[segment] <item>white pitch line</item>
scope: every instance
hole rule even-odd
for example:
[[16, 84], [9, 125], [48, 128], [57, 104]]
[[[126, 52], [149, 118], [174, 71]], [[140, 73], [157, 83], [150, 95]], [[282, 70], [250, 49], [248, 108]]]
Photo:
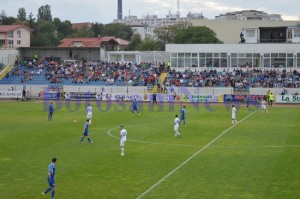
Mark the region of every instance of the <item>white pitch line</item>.
[[[236, 126], [237, 125], [234, 125], [224, 131], [216, 137], [206, 145], [199, 150], [194, 154], [182, 163], [170, 172], [156, 183], [144, 192], [139, 196], [135, 199], [139, 199], [141, 198], [158, 186], [158, 185], [170, 176], [187, 163], [197, 155], [203, 151], [208, 147], [222, 136], [227, 132]], [[240, 121], [239, 123], [243, 122], [246, 119], [252, 115], [256, 112], [258, 111], [256, 109], [256, 111], [251, 113], [247, 116], [241, 120]]]

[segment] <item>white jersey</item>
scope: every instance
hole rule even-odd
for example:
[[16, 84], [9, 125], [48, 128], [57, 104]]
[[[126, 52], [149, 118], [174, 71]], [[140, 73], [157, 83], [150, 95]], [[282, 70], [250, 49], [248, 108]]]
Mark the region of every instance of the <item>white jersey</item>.
[[89, 106], [87, 108], [87, 118], [90, 118], [88, 119], [92, 118], [92, 108], [93, 107]]
[[236, 119], [236, 108], [234, 106], [232, 109], [232, 119]]
[[123, 128], [120, 132], [120, 140], [121, 142], [125, 142], [126, 141], [127, 131], [124, 129]]
[[266, 110], [266, 101], [264, 100], [263, 99], [261, 103], [262, 109], [262, 110]]
[[87, 112], [90, 113], [92, 113], [92, 107], [90, 106], [87, 107]]
[[174, 121], [174, 131], [178, 131], [180, 120], [180, 119], [176, 117]]

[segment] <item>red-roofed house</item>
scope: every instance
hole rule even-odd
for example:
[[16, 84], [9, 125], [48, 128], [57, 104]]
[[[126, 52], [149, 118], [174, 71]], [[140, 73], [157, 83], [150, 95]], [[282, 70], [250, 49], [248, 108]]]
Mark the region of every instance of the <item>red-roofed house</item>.
[[92, 28], [92, 23], [88, 22], [85, 22], [81, 23], [72, 23], [72, 28], [75, 30], [88, 29]]
[[21, 47], [30, 47], [30, 34], [32, 30], [29, 28], [23, 25], [0, 25], [0, 48], [5, 49], [15, 49]]
[[101, 37], [97, 38], [65, 38], [62, 40], [61, 40], [59, 45], [57, 46], [62, 48], [71, 47], [84, 47], [88, 48], [95, 47], [100, 47], [100, 45], [102, 49], [108, 51], [117, 51], [122, 50], [128, 46], [129, 44], [129, 42], [123, 39], [112, 37]]

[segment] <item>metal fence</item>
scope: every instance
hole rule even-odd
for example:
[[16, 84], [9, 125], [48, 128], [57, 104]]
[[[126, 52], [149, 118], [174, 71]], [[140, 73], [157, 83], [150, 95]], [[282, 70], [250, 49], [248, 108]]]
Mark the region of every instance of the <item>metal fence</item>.
[[8, 65], [12, 65], [14, 64], [16, 59], [17, 59], [17, 56], [19, 56], [19, 51], [17, 50], [0, 50], [0, 65], [4, 64], [3, 65], [5, 66]]

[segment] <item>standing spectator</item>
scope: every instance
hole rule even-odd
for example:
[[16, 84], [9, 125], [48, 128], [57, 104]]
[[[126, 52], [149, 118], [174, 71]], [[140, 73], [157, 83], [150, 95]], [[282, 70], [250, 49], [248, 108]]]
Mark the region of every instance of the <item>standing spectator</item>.
[[121, 154], [121, 156], [124, 156], [124, 148], [126, 140], [127, 132], [124, 128], [123, 124], [122, 126], [120, 126], [121, 129], [119, 138], [120, 142]]
[[44, 198], [45, 194], [47, 194], [50, 190], [51, 192], [51, 199], [54, 199], [55, 189], [56, 186], [55, 181], [55, 176], [56, 168], [55, 164], [57, 160], [57, 158], [52, 158], [52, 162], [49, 164], [48, 169], [48, 173], [47, 180], [49, 184], [49, 188], [48, 188], [43, 192], [41, 194]]
[[83, 135], [80, 140], [80, 144], [81, 144], [84, 138], [87, 137], [89, 143], [92, 144], [93, 144], [93, 141], [92, 143], [88, 134], [89, 123], [89, 119], [88, 118], [84, 125]]
[[153, 98], [152, 96], [153, 100], [153, 105], [156, 104], [157, 106], [157, 96], [155, 92], [153, 94]]
[[33, 62], [36, 63], [38, 60], [38, 53], [36, 52], [35, 51], [34, 58]]
[[232, 108], [232, 124], [234, 125], [238, 123], [236, 119], [236, 111], [237, 111], [233, 103]]
[[267, 93], [266, 97], [266, 101], [269, 105], [270, 101], [270, 90], [268, 90]]
[[25, 88], [23, 88], [22, 95], [22, 99], [25, 100], [26, 98], [26, 92]]
[[274, 97], [272, 92], [269, 97], [270, 97], [269, 102], [269, 106], [271, 106], [271, 108], [273, 103]]
[[48, 121], [52, 121], [52, 116], [54, 111], [54, 107], [52, 103], [53, 102], [50, 102], [49, 109]]

